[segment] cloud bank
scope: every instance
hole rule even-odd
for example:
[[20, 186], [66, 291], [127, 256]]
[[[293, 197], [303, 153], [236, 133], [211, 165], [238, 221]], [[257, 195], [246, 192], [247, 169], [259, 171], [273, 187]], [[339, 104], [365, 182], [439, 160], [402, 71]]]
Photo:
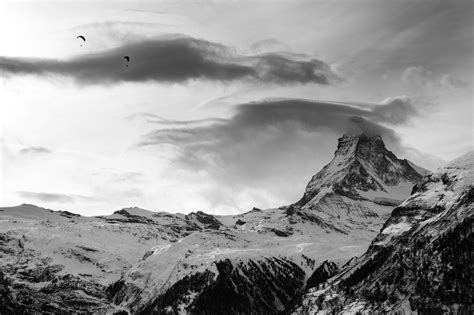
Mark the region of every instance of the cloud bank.
[[[166, 36], [127, 44], [111, 49], [66, 60], [5, 57], [0, 57], [0, 75], [6, 76], [19, 75], [29, 75], [44, 76], [57, 75], [71, 77], [78, 83], [83, 85], [96, 84], [113, 84], [123, 82], [142, 82], [151, 81], [173, 83], [197, 79], [219, 81], [250, 80], [267, 83], [282, 84], [303, 84], [307, 83], [324, 84], [337, 80], [337, 76], [324, 61], [276, 53], [248, 56], [239, 55], [229, 48], [223, 45], [189, 37], [175, 36]], [[126, 63], [123, 56], [130, 56], [130, 62]]]

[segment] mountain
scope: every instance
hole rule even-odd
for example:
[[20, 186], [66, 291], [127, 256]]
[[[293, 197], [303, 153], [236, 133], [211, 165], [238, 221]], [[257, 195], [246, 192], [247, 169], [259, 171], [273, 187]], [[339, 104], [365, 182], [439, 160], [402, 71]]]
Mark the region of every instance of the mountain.
[[357, 200], [367, 200], [384, 205], [390, 202], [384, 200], [386, 195], [396, 197], [400, 192], [402, 199], [391, 199], [395, 205], [399, 204], [404, 198], [406, 191], [411, 189], [410, 185], [420, 180], [422, 175], [429, 172], [418, 167], [414, 169], [414, 164], [406, 160], [399, 160], [392, 152], [387, 150], [381, 136], [369, 136], [363, 135], [345, 135], [339, 139], [338, 146], [333, 159], [322, 170], [312, 177], [306, 188], [303, 198], [298, 203], [306, 207], [311, 207], [323, 196], [328, 193], [328, 188], [331, 192]]
[[474, 243], [473, 239], [474, 207], [474, 152], [470, 152], [449, 164], [435, 173], [425, 176], [423, 180], [415, 186], [411, 196], [393, 210], [391, 215], [364, 255], [354, 260], [333, 277], [325, 284], [309, 290], [295, 311], [295, 314], [323, 312], [327, 313], [342, 312], [357, 312], [398, 314], [405, 313], [436, 314], [472, 314], [474, 310], [474, 296], [472, 288], [472, 262]]
[[29, 205], [0, 209], [0, 313], [29, 313], [49, 311], [55, 313], [92, 312], [96, 313], [129, 312], [134, 314], [193, 313], [285, 313], [294, 307], [305, 289], [318, 285], [334, 275], [352, 257], [362, 254], [375, 236], [395, 205], [408, 196], [414, 186], [421, 180], [424, 170], [405, 160], [401, 160], [386, 149], [381, 138], [363, 135], [346, 135], [340, 138], [333, 160], [311, 179], [301, 200], [288, 206], [264, 210], [255, 208], [248, 212], [232, 216], [213, 216], [200, 211], [185, 215], [149, 211], [137, 208], [125, 208], [107, 216], [85, 217], [65, 211], [54, 211]]
[[417, 166], [407, 160], [398, 159], [391, 151], [387, 150], [380, 136], [361, 135], [345, 135], [339, 139], [338, 146], [332, 161], [311, 178], [301, 199], [288, 210], [296, 220], [310, 218], [327, 224], [332, 228], [341, 232], [356, 235], [367, 236], [371, 239], [373, 235], [365, 231], [377, 232], [390, 213], [393, 207], [401, 203], [410, 193], [412, 188], [428, 171]]
[[[12, 305], [9, 310], [14, 313], [21, 313], [27, 310], [38, 310], [58, 313], [84, 311], [100, 312], [110, 308], [106, 288], [141, 259], [144, 254], [151, 248], [168, 245], [181, 239], [194, 232], [214, 227], [212, 222], [206, 222], [207, 215], [195, 214], [184, 215], [180, 214], [157, 213], [137, 208], [128, 208], [117, 211], [110, 216], [85, 217], [65, 211], [55, 211], [25, 204], [20, 206], [0, 209], [0, 278], [3, 282], [0, 286], [0, 300], [4, 308], [9, 300]], [[0, 314], [6, 311], [0, 307]]]

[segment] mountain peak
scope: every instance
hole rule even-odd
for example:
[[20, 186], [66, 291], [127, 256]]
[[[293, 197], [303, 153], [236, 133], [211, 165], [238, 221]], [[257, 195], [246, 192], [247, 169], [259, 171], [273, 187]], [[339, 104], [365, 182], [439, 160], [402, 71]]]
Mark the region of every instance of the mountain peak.
[[338, 139], [338, 146], [335, 155], [360, 155], [361, 157], [370, 158], [367, 154], [374, 150], [378, 152], [386, 150], [385, 145], [380, 135], [354, 134], [345, 134]]
[[366, 192], [375, 192], [388, 193], [390, 188], [405, 183], [412, 185], [418, 182], [422, 176], [413, 166], [413, 164], [406, 160], [399, 159], [390, 151], [386, 147], [380, 135], [370, 135], [362, 133], [363, 134], [344, 134], [338, 141], [337, 149], [331, 162], [324, 167], [321, 171], [314, 175], [308, 184], [304, 195], [298, 204], [304, 204], [316, 196], [322, 193], [336, 193], [354, 199], [367, 199]]

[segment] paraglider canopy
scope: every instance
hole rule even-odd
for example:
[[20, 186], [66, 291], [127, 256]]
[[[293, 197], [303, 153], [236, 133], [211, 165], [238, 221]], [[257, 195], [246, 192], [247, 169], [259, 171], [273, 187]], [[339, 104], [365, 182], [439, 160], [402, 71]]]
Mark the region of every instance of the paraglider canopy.
[[129, 56], [125, 56], [123, 57], [127, 62], [126, 68], [127, 66], [128, 68], [128, 62], [130, 61], [130, 57]]
[[[80, 35], [75, 38], [80, 39], [82, 39], [85, 43], [86, 40], [84, 36]], [[82, 43], [80, 46], [82, 47]]]

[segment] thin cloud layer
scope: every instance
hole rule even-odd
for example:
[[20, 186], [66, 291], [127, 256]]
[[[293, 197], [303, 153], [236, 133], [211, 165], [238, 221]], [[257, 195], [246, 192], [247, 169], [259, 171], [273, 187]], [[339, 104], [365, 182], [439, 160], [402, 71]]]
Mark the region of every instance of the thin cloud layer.
[[443, 86], [450, 88], [455, 89], [465, 88], [469, 86], [468, 82], [465, 81], [454, 77], [453, 76], [448, 74], [445, 74], [441, 77], [440, 82]]
[[20, 150], [19, 153], [22, 154], [45, 154], [53, 152], [49, 149], [45, 147], [37, 146], [32, 146], [30, 147], [26, 147]]
[[68, 203], [72, 203], [78, 200], [90, 200], [91, 198], [86, 196], [72, 195], [57, 193], [34, 192], [28, 191], [17, 191], [18, 195], [25, 199], [46, 202]]
[[[328, 84], [338, 78], [326, 63], [320, 60], [308, 58], [303, 59], [281, 54], [270, 54], [251, 56], [238, 55], [229, 48], [223, 45], [188, 37], [169, 36], [124, 45], [97, 53], [84, 55], [68, 60], [0, 57], [0, 75], [6, 76], [17, 75], [32, 75], [43, 76], [58, 75], [70, 77], [80, 84], [113, 84], [123, 82], [140, 82], [151, 81], [172, 83], [186, 81], [194, 79], [202, 79], [218, 81], [249, 80], [268, 83], [283, 84], [303, 84], [307, 83]], [[130, 56], [130, 62], [126, 64], [124, 60], [125, 55]]]
[[250, 50], [255, 53], [265, 53], [279, 51], [288, 51], [290, 50], [289, 46], [274, 38], [267, 38], [258, 41], [254, 43], [250, 46]]

